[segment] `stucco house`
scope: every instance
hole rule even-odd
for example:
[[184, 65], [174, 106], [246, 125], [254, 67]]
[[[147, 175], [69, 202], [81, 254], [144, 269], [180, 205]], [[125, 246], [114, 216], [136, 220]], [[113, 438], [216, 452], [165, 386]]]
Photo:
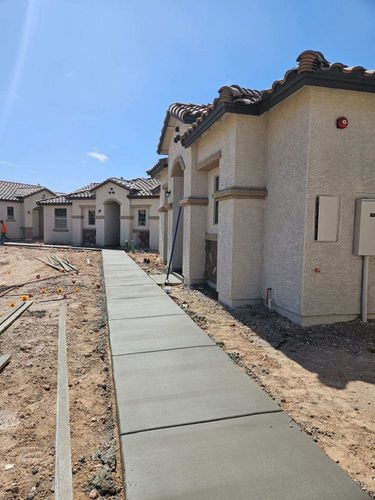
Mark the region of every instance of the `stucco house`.
[[8, 236], [12, 239], [30, 241], [34, 239], [43, 239], [43, 207], [37, 202], [55, 195], [54, 192], [40, 185], [36, 185], [7, 181], [0, 181], [0, 219], [6, 222], [8, 230]]
[[54, 244], [72, 244], [76, 246], [120, 246], [125, 247], [134, 241], [139, 248], [143, 246], [154, 250], [158, 250], [159, 230], [159, 215], [157, 210], [159, 195], [159, 182], [154, 179], [140, 179], [126, 180], [122, 178], [110, 178], [100, 183], [93, 183], [67, 194], [47, 198], [38, 202], [38, 206], [43, 207], [44, 219], [44, 242]]
[[[207, 282], [217, 289], [219, 300], [232, 307], [264, 301], [273, 309], [297, 323], [306, 325], [355, 319], [360, 314], [361, 306], [367, 308], [369, 316], [375, 316], [375, 261], [370, 255], [375, 254], [375, 198], [375, 72], [359, 67], [348, 67], [340, 63], [329, 63], [321, 53], [308, 50], [298, 56], [297, 65], [266, 90], [252, 90], [235, 85], [219, 88], [218, 97], [209, 105], [172, 104], [167, 111], [158, 147], [158, 154], [168, 155], [148, 172], [161, 183], [160, 202], [160, 252], [163, 260], [169, 260], [179, 208], [183, 206], [172, 265], [183, 273], [185, 283], [196, 284]], [[362, 226], [357, 220], [362, 200], [373, 206]], [[361, 226], [363, 238], [372, 237], [368, 249], [361, 252], [357, 241]]]

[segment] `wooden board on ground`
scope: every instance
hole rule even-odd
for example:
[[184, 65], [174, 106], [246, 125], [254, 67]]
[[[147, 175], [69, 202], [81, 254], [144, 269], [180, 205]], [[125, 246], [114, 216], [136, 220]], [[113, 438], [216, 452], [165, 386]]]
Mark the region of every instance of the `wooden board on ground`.
[[14, 321], [20, 316], [32, 305], [32, 301], [27, 301], [22, 304], [17, 309], [12, 311], [12, 314], [8, 315], [8, 316], [5, 320], [0, 323], [0, 334], [4, 332], [7, 328], [9, 328]]
[[10, 355], [4, 354], [6, 355], [0, 355], [0, 372], [2, 371], [9, 362], [11, 358], [11, 355]]

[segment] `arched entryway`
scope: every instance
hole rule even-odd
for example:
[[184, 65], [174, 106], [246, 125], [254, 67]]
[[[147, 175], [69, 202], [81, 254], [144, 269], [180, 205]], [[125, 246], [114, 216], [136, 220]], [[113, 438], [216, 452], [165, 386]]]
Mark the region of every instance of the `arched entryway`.
[[108, 200], [104, 205], [104, 246], [116, 247], [120, 246], [120, 205], [117, 201], [113, 200]]
[[[184, 171], [185, 167], [182, 158], [178, 157], [175, 161], [172, 167], [171, 174], [173, 200], [173, 220], [171, 225], [172, 235], [171, 250], [173, 243], [173, 239], [175, 235], [177, 221], [180, 208], [180, 203], [184, 196]], [[178, 225], [175, 242], [172, 263], [172, 269], [175, 271], [182, 272], [183, 254], [183, 210], [182, 207]]]

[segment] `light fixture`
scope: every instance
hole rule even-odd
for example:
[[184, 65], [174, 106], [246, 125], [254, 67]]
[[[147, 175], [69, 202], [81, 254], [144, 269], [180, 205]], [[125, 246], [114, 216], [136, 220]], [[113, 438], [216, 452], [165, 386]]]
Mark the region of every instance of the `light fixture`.
[[169, 190], [165, 191], [165, 197], [168, 198], [170, 197], [171, 193], [171, 192], [172, 191]]

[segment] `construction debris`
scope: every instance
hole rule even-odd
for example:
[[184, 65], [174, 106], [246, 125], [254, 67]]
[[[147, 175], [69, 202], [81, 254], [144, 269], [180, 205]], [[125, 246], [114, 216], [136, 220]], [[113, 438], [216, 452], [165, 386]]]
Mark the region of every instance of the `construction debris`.
[[77, 268], [71, 264], [69, 262], [62, 259], [58, 256], [57, 255], [53, 255], [49, 257], [49, 261], [47, 261], [37, 257], [35, 257], [38, 261], [42, 262], [47, 265], [60, 272], [74, 272], [78, 273], [79, 272]]
[[1, 372], [9, 362], [11, 358], [11, 355], [0, 355], [0, 374]]
[[14, 309], [9, 313], [0, 319], [0, 334], [2, 333], [20, 316], [32, 305], [32, 301], [23, 301]]
[[73, 495], [70, 438], [68, 380], [67, 353], [66, 330], [66, 304], [60, 305], [59, 318], [58, 351], [57, 384], [57, 398], [56, 421], [55, 472], [55, 500], [73, 500]]

